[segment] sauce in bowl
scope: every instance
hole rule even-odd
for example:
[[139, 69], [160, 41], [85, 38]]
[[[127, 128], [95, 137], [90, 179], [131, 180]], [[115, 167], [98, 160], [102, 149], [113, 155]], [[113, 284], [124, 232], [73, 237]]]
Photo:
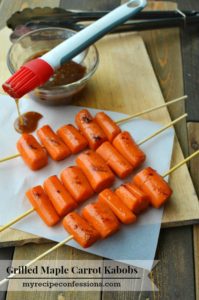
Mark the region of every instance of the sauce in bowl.
[[[65, 63], [56, 70], [53, 75], [42, 87], [47, 88], [55, 87], [57, 86], [69, 84], [77, 81], [83, 78], [85, 74], [86, 70], [86, 67], [71, 60], [71, 61]], [[30, 57], [26, 62], [36, 58], [40, 57], [46, 53], [47, 51], [48, 50], [43, 50]]]

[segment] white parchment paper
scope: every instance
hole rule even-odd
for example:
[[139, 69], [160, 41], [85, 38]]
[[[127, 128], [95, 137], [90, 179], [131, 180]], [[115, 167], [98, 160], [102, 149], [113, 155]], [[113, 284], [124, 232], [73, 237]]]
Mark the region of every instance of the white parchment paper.
[[[159, 233], [163, 209], [150, 209], [140, 216], [137, 224], [127, 225], [122, 225], [119, 232], [105, 240], [98, 242], [91, 247], [82, 250], [98, 255], [115, 260], [138, 260], [137, 266], [151, 269], [152, 265], [148, 262], [154, 259]], [[75, 156], [72, 156], [61, 162], [55, 162], [49, 159], [49, 165], [38, 171], [34, 172], [28, 169], [20, 157], [0, 164], [0, 225], [3, 225], [20, 214], [31, 208], [30, 204], [25, 197], [25, 191], [31, 187], [42, 183], [45, 178], [54, 174], [59, 174], [61, 170], [67, 166], [74, 164]], [[14, 121], [17, 117], [17, 113], [14, 101], [6, 95], [0, 95], [0, 158], [17, 153], [16, 148], [16, 142], [20, 135], [14, 130], [13, 125]], [[148, 158], [142, 168], [146, 166], [151, 166], [161, 174], [169, 169], [172, 152], [174, 133], [173, 129], [167, 129], [166, 131], [141, 146]], [[81, 107], [70, 106], [54, 107], [44, 106], [29, 99], [24, 98], [20, 100], [21, 112], [32, 111], [40, 112], [44, 116], [40, 121], [39, 126], [46, 124], [50, 124], [55, 131], [62, 125], [68, 123], [74, 123], [74, 117]], [[52, 228], [47, 227], [34, 211], [33, 213], [13, 226], [14, 228], [59, 242], [68, 236], [66, 232], [60, 224]], [[143, 139], [164, 125], [141, 119], [135, 119], [121, 125], [122, 130], [128, 130], [132, 135], [136, 141]], [[108, 113], [115, 121], [125, 115], [120, 113], [108, 112]], [[69, 244], [76, 248], [80, 248], [76, 242], [70, 240]], [[90, 201], [95, 201], [96, 195], [93, 198], [82, 205], [80, 209]], [[115, 183], [115, 187], [121, 185], [119, 178]], [[90, 109], [91, 113], [95, 114], [97, 109]]]

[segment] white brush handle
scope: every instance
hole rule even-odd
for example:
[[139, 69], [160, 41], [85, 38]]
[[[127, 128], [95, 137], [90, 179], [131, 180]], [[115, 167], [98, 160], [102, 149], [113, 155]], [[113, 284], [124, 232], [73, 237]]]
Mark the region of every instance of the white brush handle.
[[65, 62], [68, 61], [84, 50], [89, 46], [109, 32], [114, 28], [128, 20], [131, 17], [136, 14], [140, 11], [146, 6], [147, 2], [146, 0], [132, 0], [118, 7], [95, 22], [89, 26], [74, 35], [70, 38], [63, 42], [41, 57], [44, 60], [49, 64], [55, 69], [57, 68]]

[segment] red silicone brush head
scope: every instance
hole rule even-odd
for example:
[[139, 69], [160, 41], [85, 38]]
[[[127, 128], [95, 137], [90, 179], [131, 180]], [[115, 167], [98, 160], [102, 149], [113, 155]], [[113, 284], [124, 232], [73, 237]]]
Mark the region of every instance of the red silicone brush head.
[[27, 62], [26, 64], [25, 64], [6, 81], [2, 86], [5, 92], [9, 94], [12, 97], [16, 99], [20, 98], [37, 87], [42, 85], [53, 75], [54, 71], [54, 70], [48, 63], [43, 60], [39, 58]]

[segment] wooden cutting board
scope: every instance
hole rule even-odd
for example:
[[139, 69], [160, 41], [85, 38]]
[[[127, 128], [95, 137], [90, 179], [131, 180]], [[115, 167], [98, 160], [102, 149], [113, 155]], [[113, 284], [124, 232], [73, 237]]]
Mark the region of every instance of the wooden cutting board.
[[[142, 38], [139, 34], [132, 33], [122, 34], [113, 35], [103, 38], [97, 45], [100, 56], [100, 64], [98, 70], [86, 89], [75, 103], [79, 105], [122, 112], [129, 114], [141, 111], [147, 108], [164, 103], [164, 99], [161, 91]], [[162, 222], [162, 226], [166, 227], [177, 226], [196, 223], [199, 219], [199, 206], [197, 197], [186, 164], [170, 176], [170, 184], [174, 192], [170, 200], [166, 205]], [[37, 243], [44, 242], [44, 239], [22, 232], [10, 229], [2, 233], [0, 237], [0, 246], [19, 245], [29, 242], [33, 242]], [[4, 28], [0, 33], [0, 40], [3, 41], [3, 47], [0, 59], [0, 82], [2, 83], [9, 75], [6, 65], [6, 54], [10, 45], [8, 38], [10, 34], [10, 29]], [[170, 120], [169, 111], [165, 108], [144, 116], [145, 118], [165, 124]], [[183, 159], [182, 152], [177, 137], [175, 139], [172, 164], [175, 164]]]

